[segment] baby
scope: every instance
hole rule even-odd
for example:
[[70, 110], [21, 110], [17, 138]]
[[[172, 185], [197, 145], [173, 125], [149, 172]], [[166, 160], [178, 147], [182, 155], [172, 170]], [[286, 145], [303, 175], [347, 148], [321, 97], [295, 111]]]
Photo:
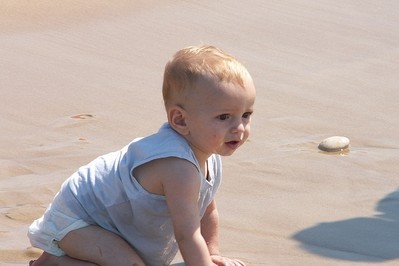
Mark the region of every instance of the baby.
[[43, 216], [31, 224], [28, 234], [32, 245], [45, 251], [36, 261], [31, 261], [30, 265], [169, 265], [179, 249], [186, 265], [244, 265], [242, 261], [221, 256], [219, 252], [219, 220], [215, 196], [221, 182], [222, 165], [220, 156], [230, 156], [248, 139], [255, 98], [255, 88], [251, 77], [246, 68], [233, 57], [213, 46], [202, 46], [186, 47], [177, 52], [165, 67], [163, 86], [163, 97], [168, 121], [155, 134], [134, 140], [121, 150], [101, 156], [79, 170], [66, 180]]

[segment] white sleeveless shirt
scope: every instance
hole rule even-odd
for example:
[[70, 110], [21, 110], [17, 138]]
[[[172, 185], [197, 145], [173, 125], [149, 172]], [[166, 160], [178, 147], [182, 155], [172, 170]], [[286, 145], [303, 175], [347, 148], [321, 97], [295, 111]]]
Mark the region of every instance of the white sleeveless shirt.
[[[208, 160], [208, 179], [200, 172], [200, 167], [192, 150], [184, 138], [176, 133], [166, 122], [157, 133], [144, 138], [137, 139], [119, 151], [107, 154], [96, 159], [87, 165], [82, 167], [68, 179], [64, 183], [60, 191], [42, 218], [35, 221], [31, 226], [28, 234], [34, 247], [37, 239], [44, 238], [39, 234], [53, 235], [52, 242], [61, 240], [69, 231], [77, 228], [63, 218], [63, 214], [75, 219], [74, 224], [95, 224], [119, 235], [134, 247], [147, 265], [168, 265], [176, 255], [178, 248], [174, 235], [172, 223], [168, 210], [165, 197], [147, 192], [132, 175], [134, 168], [153, 160], [169, 157], [176, 157], [187, 160], [193, 164], [198, 170], [198, 177], [201, 181], [201, 186], [198, 198], [198, 204], [200, 219], [204, 214], [206, 209], [213, 199], [221, 182], [222, 167], [220, 155], [212, 155]], [[61, 217], [55, 213], [62, 213]], [[44, 249], [39, 243], [38, 247]], [[51, 229], [55, 232], [47, 232]]]

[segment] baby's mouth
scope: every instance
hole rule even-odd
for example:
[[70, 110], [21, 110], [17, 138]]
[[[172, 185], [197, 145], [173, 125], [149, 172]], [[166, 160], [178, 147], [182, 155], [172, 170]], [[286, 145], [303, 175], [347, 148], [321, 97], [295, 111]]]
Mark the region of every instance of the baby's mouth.
[[241, 141], [228, 141], [230, 142], [226, 142], [226, 145], [233, 149], [235, 149], [239, 146], [240, 142]]

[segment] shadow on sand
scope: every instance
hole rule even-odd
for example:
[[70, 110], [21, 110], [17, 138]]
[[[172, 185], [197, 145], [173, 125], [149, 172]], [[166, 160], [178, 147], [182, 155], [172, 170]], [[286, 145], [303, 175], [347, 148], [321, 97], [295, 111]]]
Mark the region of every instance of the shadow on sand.
[[321, 223], [313, 227], [308, 228], [293, 235], [293, 238], [301, 243], [301, 248], [318, 255], [349, 261], [378, 262], [397, 259], [399, 258], [399, 190], [389, 194], [384, 198], [378, 202], [376, 210], [382, 214], [370, 217], [360, 217], [341, 221]]

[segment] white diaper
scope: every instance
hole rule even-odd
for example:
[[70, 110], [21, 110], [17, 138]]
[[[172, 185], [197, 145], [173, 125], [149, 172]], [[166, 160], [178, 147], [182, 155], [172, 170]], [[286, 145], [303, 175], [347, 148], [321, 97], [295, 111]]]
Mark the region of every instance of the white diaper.
[[66, 253], [58, 246], [58, 242], [68, 233], [75, 230], [85, 227], [89, 225], [88, 223], [78, 218], [69, 216], [57, 210], [57, 206], [53, 206], [58, 202], [55, 201], [46, 211], [42, 217], [34, 221], [30, 226], [28, 230], [28, 236], [32, 245], [33, 246], [42, 250], [50, 254], [57, 256], [62, 256]]

